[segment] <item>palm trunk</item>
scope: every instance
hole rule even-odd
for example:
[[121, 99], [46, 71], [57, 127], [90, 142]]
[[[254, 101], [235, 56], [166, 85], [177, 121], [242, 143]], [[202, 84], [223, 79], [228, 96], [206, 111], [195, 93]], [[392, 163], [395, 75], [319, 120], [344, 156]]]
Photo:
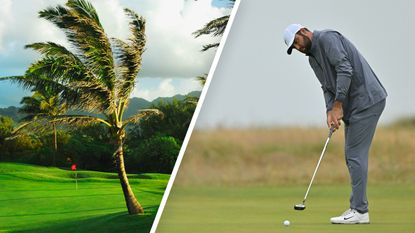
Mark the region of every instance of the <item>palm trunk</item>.
[[53, 161], [53, 166], [56, 166], [56, 157], [58, 148], [57, 141], [57, 134], [56, 125], [57, 124], [53, 123], [54, 139], [54, 146]]
[[130, 186], [127, 175], [125, 170], [124, 161], [123, 146], [122, 137], [118, 135], [117, 142], [118, 144], [118, 148], [116, 152], [116, 162], [118, 174], [123, 192], [129, 214], [140, 214], [144, 213], [144, 210], [140, 204], [137, 200]]

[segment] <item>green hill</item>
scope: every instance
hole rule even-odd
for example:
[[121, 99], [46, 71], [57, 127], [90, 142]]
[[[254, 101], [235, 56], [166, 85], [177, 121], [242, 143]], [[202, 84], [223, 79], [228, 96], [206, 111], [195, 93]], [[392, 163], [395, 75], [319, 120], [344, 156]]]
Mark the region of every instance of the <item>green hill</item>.
[[[184, 100], [188, 96], [195, 97], [199, 97], [201, 93], [200, 91], [192, 91], [185, 95], [180, 95], [180, 94], [170, 97], [161, 97], [157, 98], [152, 101], [149, 101], [145, 99], [135, 97], [130, 99], [128, 107], [125, 112], [125, 119], [135, 114], [138, 110], [143, 109], [149, 108], [153, 105], [157, 104], [161, 101], [167, 102], [171, 102], [175, 99], [180, 100]], [[14, 106], [11, 106], [6, 108], [0, 108], [0, 115], [7, 116], [11, 118], [16, 122], [23, 118], [25, 115], [18, 112], [19, 108]], [[68, 115], [69, 114], [84, 114], [95, 115], [90, 113], [82, 111], [69, 111]]]
[[136, 196], [145, 209], [145, 215], [128, 216], [117, 174], [111, 173], [88, 171], [78, 171], [78, 190], [75, 189], [75, 172], [59, 168], [10, 163], [0, 163], [0, 232], [114, 232], [149, 232], [170, 175], [160, 174], [143, 174], [129, 175], [130, 183]]
[[26, 115], [18, 112], [19, 108], [14, 106], [10, 106], [6, 108], [0, 108], [0, 115], [3, 116], [7, 116], [13, 119], [14, 122], [18, 121]]
[[200, 97], [201, 92], [199, 91], [198, 91], [189, 92], [189, 93], [185, 95], [180, 95], [180, 94], [170, 97], [160, 97], [155, 99], [150, 103], [155, 104], [156, 104], [162, 101], [170, 103], [171, 102], [175, 99], [179, 100], [180, 101], [184, 100], [187, 97]]

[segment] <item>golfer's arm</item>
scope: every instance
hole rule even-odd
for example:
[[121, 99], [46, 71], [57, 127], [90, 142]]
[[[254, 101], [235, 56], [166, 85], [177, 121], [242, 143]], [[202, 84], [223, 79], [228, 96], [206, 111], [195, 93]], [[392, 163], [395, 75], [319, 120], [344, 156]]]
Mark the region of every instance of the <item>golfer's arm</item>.
[[331, 111], [333, 106], [334, 100], [335, 99], [333, 94], [329, 91], [323, 87], [322, 86], [325, 101], [326, 105], [326, 112], [327, 112]]
[[346, 52], [337, 34], [333, 34], [325, 38], [324, 49], [325, 52], [331, 65], [335, 67], [336, 73], [336, 91], [334, 100], [344, 103], [344, 102], [347, 97], [349, 90], [353, 73], [353, 69]]
[[335, 101], [338, 101], [343, 103], [347, 97], [351, 82], [352, 73], [352, 69], [349, 62], [347, 61], [337, 67], [336, 66], [337, 75], [337, 79], [336, 92]]

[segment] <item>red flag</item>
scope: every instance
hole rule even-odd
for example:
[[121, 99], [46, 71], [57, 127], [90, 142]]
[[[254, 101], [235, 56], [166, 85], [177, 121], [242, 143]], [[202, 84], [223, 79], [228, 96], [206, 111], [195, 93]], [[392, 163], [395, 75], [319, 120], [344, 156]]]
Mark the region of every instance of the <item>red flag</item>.
[[73, 171], [75, 171], [77, 169], [77, 165], [76, 164], [72, 164], [71, 169]]

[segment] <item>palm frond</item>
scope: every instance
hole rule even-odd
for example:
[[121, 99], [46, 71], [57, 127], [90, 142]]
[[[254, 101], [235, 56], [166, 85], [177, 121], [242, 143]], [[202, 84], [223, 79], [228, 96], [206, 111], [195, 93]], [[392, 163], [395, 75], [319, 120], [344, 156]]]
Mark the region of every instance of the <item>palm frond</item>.
[[202, 86], [204, 86], [206, 82], [207, 78], [207, 74], [202, 74], [204, 75], [197, 76], [196, 78]]
[[[21, 137], [27, 134], [23, 132], [23, 129], [25, 129], [32, 124], [32, 121], [29, 121], [21, 123], [16, 127], [15, 127], [13, 131], [12, 131], [10, 136], [6, 137], [5, 140], [13, 140], [19, 137]], [[40, 130], [39, 132], [41, 132]], [[33, 130], [32, 131], [33, 133]]]
[[25, 128], [31, 124], [33, 124], [33, 121], [25, 121], [27, 122], [23, 122], [20, 124], [13, 130], [11, 138], [12, 136], [12, 138], [19, 135], [21, 130]]
[[144, 18], [140, 16], [133, 11], [126, 8], [124, 10], [127, 15], [130, 19], [129, 26], [131, 34], [127, 42], [117, 39], [112, 39], [114, 46], [114, 53], [118, 64], [116, 72], [117, 76], [117, 87], [116, 85], [117, 92], [117, 96], [121, 99], [126, 99], [131, 93], [134, 88], [135, 84], [135, 80], [141, 68], [142, 55], [145, 49], [146, 40], [145, 31], [145, 22]]
[[62, 115], [54, 116], [44, 115], [44, 117], [36, 117], [26, 121], [21, 122], [13, 131], [11, 136], [8, 137], [7, 140], [10, 140], [23, 135], [25, 133], [22, 131], [29, 132], [33, 132], [42, 133], [47, 131], [51, 128], [53, 123], [58, 124], [63, 124], [81, 126], [88, 125], [86, 124], [102, 123], [108, 126], [111, 126], [111, 124], [103, 119], [98, 117], [91, 116], [85, 115]]
[[[78, 56], [67, 49], [63, 46], [59, 44], [52, 42], [41, 42], [37, 43], [34, 43], [26, 45], [25, 48], [30, 48], [40, 53], [46, 57], [53, 58], [59, 58], [67, 65], [63, 67], [57, 67], [58, 70], [66, 70], [68, 68], [73, 67], [72, 69], [69, 69], [67, 73], [83, 74], [81, 75], [67, 76], [72, 78], [72, 80], [77, 80], [96, 82], [97, 78], [84, 64], [82, 60]], [[78, 72], [74, 72], [74, 67], [77, 71]], [[61, 68], [66, 68], [66, 69], [59, 69]]]
[[26, 122], [49, 117], [49, 114], [45, 112], [41, 112], [41, 110], [34, 107], [25, 105], [26, 106], [22, 106], [19, 110], [20, 113], [24, 113], [27, 115], [21, 119], [20, 118], [20, 122]]
[[20, 79], [25, 77], [22, 75], [20, 76], [8, 76], [0, 77], [0, 81], [4, 81], [9, 80], [7, 81], [16, 82], [12, 80], [15, 80]]
[[68, 40], [77, 52], [76, 54], [84, 64], [100, 81], [105, 86], [112, 92], [114, 88], [115, 80], [114, 65], [111, 47], [109, 40], [99, 20], [95, 10], [92, 5], [82, 0], [68, 0], [67, 8], [60, 6], [53, 8], [47, 8], [46, 10], [39, 12], [39, 16], [48, 20], [56, 25], [64, 31]]
[[71, 91], [70, 89], [65, 86], [61, 84], [55, 80], [50, 79], [43, 75], [41, 76], [34, 77], [31, 75], [25, 75], [23, 76], [12, 76], [2, 77], [1, 76], [0, 81], [4, 80], [8, 80], [21, 86], [25, 89], [34, 91], [42, 88], [46, 86], [49, 86], [54, 92], [58, 93], [66, 89], [66, 91]]
[[137, 50], [141, 53], [144, 51], [145, 43], [146, 43], [145, 28], [145, 19], [133, 11], [125, 7], [124, 11], [131, 20], [129, 24], [130, 30], [132, 34], [129, 40], [132, 42], [133, 46], [135, 46]]
[[20, 120], [24, 122], [26, 121], [30, 121], [42, 118], [48, 118], [52, 116], [55, 116], [63, 114], [67, 111], [67, 107], [66, 103], [61, 103], [59, 100], [59, 96], [51, 91], [49, 88], [45, 87], [45, 89], [35, 91], [33, 95], [29, 97], [30, 96], [23, 97], [21, 101], [22, 107], [20, 107], [19, 112], [27, 114], [25, 115], [27, 116]]
[[61, 116], [57, 116], [50, 119], [50, 122], [58, 123], [61, 124], [78, 125], [82, 126], [86, 124], [98, 123], [102, 123], [110, 127], [113, 126], [109, 122], [102, 118], [86, 115], [59, 115]]
[[214, 44], [209, 44], [203, 45], [202, 50], [201, 48], [201, 52], [202, 52], [206, 51], [212, 48], [216, 48], [221, 44], [219, 43], [212, 43]]
[[53, 23], [58, 27], [60, 28], [64, 28], [65, 26], [65, 24], [63, 20], [63, 17], [68, 14], [68, 9], [60, 5], [55, 6], [57, 7], [49, 7], [39, 12], [39, 17], [43, 18]]
[[137, 52], [134, 47], [119, 39], [113, 38], [112, 39], [114, 46], [114, 53], [119, 64], [117, 64], [116, 71], [117, 82], [116, 85], [116, 94], [117, 98], [122, 99], [126, 99], [129, 97], [135, 86], [135, 80], [139, 71], [141, 67], [141, 54], [137, 54]]
[[42, 134], [51, 130], [52, 126], [51, 122], [46, 118], [35, 118], [33, 119], [21, 122], [14, 130], [8, 140], [10, 140], [21, 136], [28, 135]]
[[32, 97], [26, 96], [25, 98], [24, 96], [20, 102], [21, 105], [22, 103], [22, 107], [19, 108], [18, 112], [20, 113], [29, 114], [25, 118], [29, 119], [33, 118], [36, 114], [40, 113], [40, 109], [36, 106], [39, 106], [40, 105], [40, 101], [37, 99]]
[[95, 79], [88, 77], [88, 73], [81, 64], [77, 64], [72, 58], [58, 56], [60, 57], [46, 57], [38, 61], [30, 66], [27, 71], [24, 80], [27, 82], [19, 83], [24, 86], [31, 87], [35, 90], [43, 89], [44, 87], [48, 87], [55, 93], [59, 93], [62, 102], [65, 100], [69, 107], [74, 108], [84, 108], [88, 110], [96, 110], [105, 111], [110, 108], [110, 102], [107, 101], [111, 95], [110, 91], [100, 82], [95, 82]]
[[146, 117], [148, 117], [154, 115], [158, 115], [163, 117], [164, 115], [160, 110], [156, 109], [144, 109], [142, 110], [141, 110], [136, 114], [130, 117], [124, 121], [122, 128], [124, 128], [130, 123], [136, 123], [140, 121], [142, 119]]
[[184, 104], [190, 105], [190, 107], [194, 108], [198, 104], [199, 98], [197, 97], [190, 96], [186, 96], [184, 102], [186, 103]]
[[63, 46], [53, 42], [40, 42], [38, 43], [34, 43], [26, 45], [25, 48], [30, 48], [39, 52], [44, 55], [49, 56], [60, 56], [67, 57], [72, 60], [72, 61], [78, 65], [83, 65], [82, 63], [77, 56], [68, 50]]
[[227, 16], [220, 17], [213, 20], [209, 22], [202, 28], [194, 32], [193, 34], [195, 37], [196, 38], [202, 35], [211, 34], [214, 36], [219, 36], [223, 34], [224, 32], [230, 16], [229, 15], [225, 15]]
[[77, 13], [86, 17], [94, 21], [97, 25], [101, 26], [98, 15], [95, 9], [91, 3], [87, 1], [81, 0], [69, 0], [66, 5], [71, 8], [76, 10]]

